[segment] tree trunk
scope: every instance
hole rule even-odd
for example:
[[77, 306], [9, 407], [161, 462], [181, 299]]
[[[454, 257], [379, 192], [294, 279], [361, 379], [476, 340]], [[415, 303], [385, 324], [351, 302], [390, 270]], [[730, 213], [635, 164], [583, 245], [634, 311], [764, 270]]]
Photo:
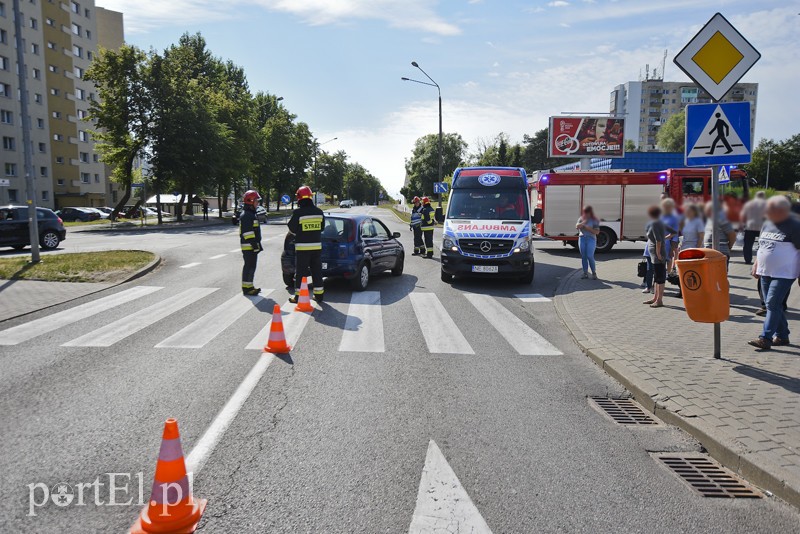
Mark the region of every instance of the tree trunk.
[[125, 162], [125, 182], [122, 184], [125, 189], [125, 193], [116, 206], [110, 216], [111, 222], [115, 221], [122, 210], [130, 199], [131, 195], [133, 176], [132, 177], [134, 158], [132, 157]]
[[158, 224], [161, 225], [163, 224], [162, 210], [162, 206], [160, 196], [160, 192], [157, 192], [156, 199], [157, 216], [158, 220]]
[[179, 200], [178, 204], [176, 207], [176, 218], [177, 222], [183, 222], [183, 208], [184, 202], [186, 195], [182, 193]]

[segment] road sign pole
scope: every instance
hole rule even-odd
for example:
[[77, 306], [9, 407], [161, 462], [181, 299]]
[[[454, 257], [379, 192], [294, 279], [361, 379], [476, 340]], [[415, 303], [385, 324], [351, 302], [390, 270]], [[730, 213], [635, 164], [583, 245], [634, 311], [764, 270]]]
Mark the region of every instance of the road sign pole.
[[[719, 176], [721, 167], [717, 165], [712, 167], [711, 187], [712, 203], [712, 248], [719, 251], [720, 245], [720, 220], [719, 216], [720, 212], [720, 191]], [[714, 359], [721, 359], [721, 323], [714, 323]], [[729, 244], [730, 248], [734, 244]]]

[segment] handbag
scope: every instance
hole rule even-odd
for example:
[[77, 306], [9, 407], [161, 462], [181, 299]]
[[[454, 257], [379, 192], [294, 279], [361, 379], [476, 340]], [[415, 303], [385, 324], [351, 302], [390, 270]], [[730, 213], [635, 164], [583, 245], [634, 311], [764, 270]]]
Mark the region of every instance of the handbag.
[[637, 275], [639, 278], [643, 278], [646, 276], [647, 270], [647, 261], [645, 260], [641, 260], [643, 261], [640, 261], [637, 267]]

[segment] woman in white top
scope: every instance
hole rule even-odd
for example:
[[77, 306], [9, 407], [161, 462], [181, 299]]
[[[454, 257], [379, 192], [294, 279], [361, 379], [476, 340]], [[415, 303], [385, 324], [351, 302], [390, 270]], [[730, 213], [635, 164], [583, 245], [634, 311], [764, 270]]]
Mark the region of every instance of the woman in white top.
[[685, 219], [683, 229], [683, 239], [681, 245], [681, 250], [700, 247], [703, 244], [705, 224], [700, 215], [700, 211], [697, 205], [691, 204], [685, 208]]

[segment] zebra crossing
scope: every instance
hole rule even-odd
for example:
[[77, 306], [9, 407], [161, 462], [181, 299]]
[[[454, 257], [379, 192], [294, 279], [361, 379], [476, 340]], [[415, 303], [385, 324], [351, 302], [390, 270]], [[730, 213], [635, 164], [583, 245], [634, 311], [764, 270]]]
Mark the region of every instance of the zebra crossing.
[[[227, 331], [249, 313], [264, 313], [258, 305], [276, 291], [268, 288], [259, 297], [232, 296], [203, 314], [204, 299], [218, 292], [220, 288], [202, 287], [189, 288], [171, 295], [162, 287], [139, 286], [0, 331], [0, 346], [13, 346], [35, 341], [38, 336], [64, 330], [85, 321], [95, 328], [63, 343], [61, 347], [112, 347], [157, 324], [173, 319], [177, 322], [197, 310], [200, 315], [187, 324], [183, 321], [172, 334], [152, 345], [154, 349], [201, 349], [216, 339], [225, 336]], [[483, 294], [465, 293], [459, 296], [469, 304], [456, 310], [448, 310], [435, 292], [414, 291], [401, 298], [413, 311], [421, 336], [430, 354], [476, 355], [475, 348], [466, 335], [487, 327], [497, 332], [518, 355], [525, 356], [557, 356], [563, 353], [495, 297]], [[343, 353], [387, 353], [387, 343], [384, 328], [384, 305], [380, 291], [355, 292], [348, 303], [325, 303], [346, 317], [333, 346]], [[315, 314], [294, 312], [294, 305], [286, 302], [282, 307], [284, 329], [290, 346], [296, 345], [313, 317], [326, 312], [314, 302]], [[136, 301], [157, 293], [159, 300], [105, 324], [99, 315], [124, 305], [133, 308]], [[243, 350], [262, 350], [268, 339], [271, 325], [269, 323], [259, 329]], [[459, 324], [452, 315], [462, 313], [473, 308], [472, 315], [479, 319]], [[537, 303], [549, 301], [543, 296], [517, 295], [516, 299], [524, 303]], [[235, 345], [235, 340], [225, 338], [226, 342]]]

